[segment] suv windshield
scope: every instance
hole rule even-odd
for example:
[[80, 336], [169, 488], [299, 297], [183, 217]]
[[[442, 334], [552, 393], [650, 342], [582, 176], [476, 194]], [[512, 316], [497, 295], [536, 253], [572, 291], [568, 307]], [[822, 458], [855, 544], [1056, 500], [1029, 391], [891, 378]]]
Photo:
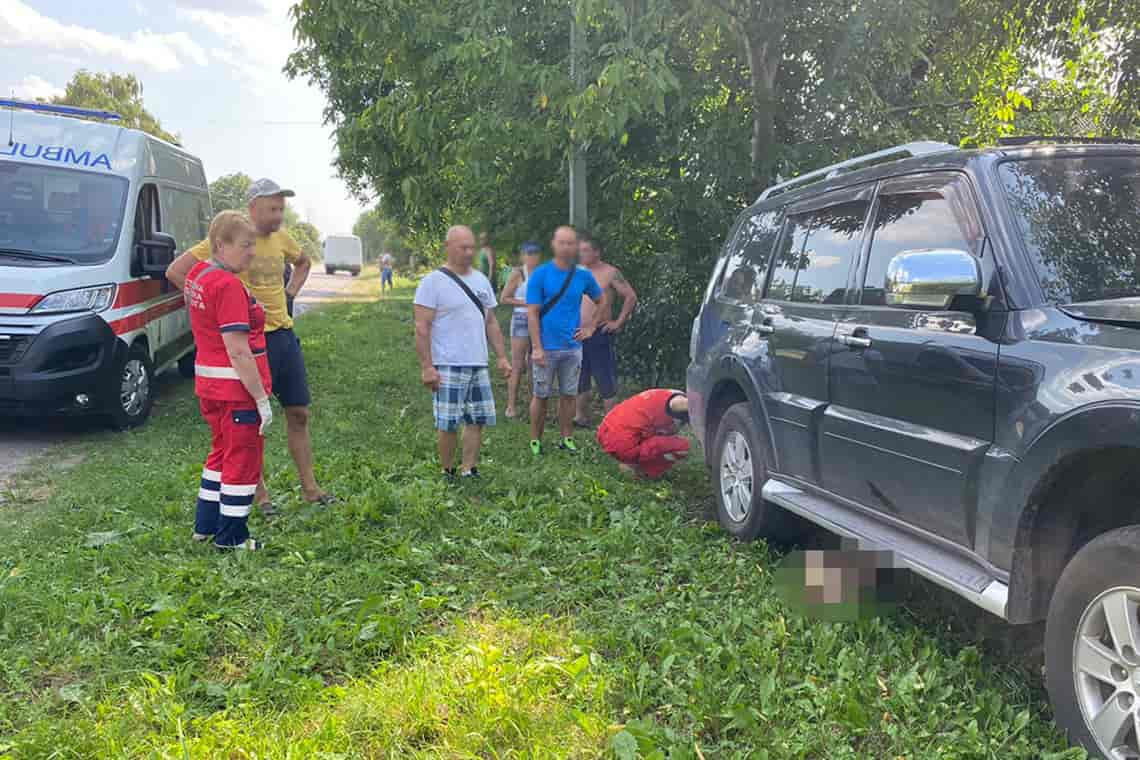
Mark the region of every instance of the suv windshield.
[[1001, 165], [1000, 173], [1023, 239], [1034, 261], [1047, 298], [1055, 305], [1140, 296], [1140, 156], [1134, 155], [1058, 156], [1010, 161]]
[[6, 258], [25, 256], [29, 258], [48, 257], [63, 259], [83, 264], [99, 263], [111, 258], [121, 229], [128, 182], [124, 178], [0, 160], [0, 253]]

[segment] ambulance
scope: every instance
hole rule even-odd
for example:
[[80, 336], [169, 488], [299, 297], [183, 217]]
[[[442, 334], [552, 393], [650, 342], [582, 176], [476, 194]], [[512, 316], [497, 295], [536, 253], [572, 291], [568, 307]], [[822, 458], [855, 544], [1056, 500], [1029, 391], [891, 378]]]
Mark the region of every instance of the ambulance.
[[143, 425], [153, 406], [156, 374], [176, 365], [185, 377], [193, 372], [193, 340], [182, 295], [163, 275], [177, 252], [205, 239], [212, 210], [202, 161], [177, 146], [138, 131], [114, 125], [121, 117], [109, 112], [0, 99], [0, 416], [98, 414], [119, 430]]

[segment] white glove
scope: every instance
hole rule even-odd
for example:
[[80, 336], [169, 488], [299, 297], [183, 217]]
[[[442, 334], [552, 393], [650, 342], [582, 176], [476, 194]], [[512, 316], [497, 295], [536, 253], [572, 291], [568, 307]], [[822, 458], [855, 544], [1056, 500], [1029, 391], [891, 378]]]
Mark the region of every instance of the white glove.
[[267, 397], [260, 400], [256, 401], [256, 407], [261, 421], [259, 430], [259, 434], [264, 437], [273, 419], [273, 413], [271, 404], [269, 398]]

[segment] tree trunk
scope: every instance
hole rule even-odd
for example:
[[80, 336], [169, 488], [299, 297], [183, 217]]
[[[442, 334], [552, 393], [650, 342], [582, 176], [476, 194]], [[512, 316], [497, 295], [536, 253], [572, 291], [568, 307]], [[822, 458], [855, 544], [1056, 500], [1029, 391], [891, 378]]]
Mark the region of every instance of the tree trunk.
[[761, 4], [755, 4], [749, 19], [740, 25], [740, 31], [749, 66], [753, 117], [751, 148], [751, 166], [749, 188], [755, 196], [774, 181], [776, 174], [776, 150], [775, 119], [779, 103], [776, 91], [776, 78], [782, 54], [784, 12], [781, 2], [776, 2], [767, 12], [761, 13]]

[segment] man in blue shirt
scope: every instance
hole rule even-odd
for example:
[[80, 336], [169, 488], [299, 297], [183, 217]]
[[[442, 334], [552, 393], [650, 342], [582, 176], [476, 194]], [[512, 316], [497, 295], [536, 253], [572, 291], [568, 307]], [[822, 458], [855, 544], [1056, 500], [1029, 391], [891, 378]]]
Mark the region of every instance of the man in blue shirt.
[[556, 229], [552, 242], [554, 259], [534, 270], [528, 281], [526, 299], [528, 310], [528, 322], [532, 346], [532, 375], [534, 390], [530, 413], [532, 439], [530, 445], [532, 455], [539, 456], [542, 452], [541, 440], [544, 429], [549, 400], [557, 388], [559, 399], [560, 449], [574, 453], [578, 450], [572, 437], [576, 398], [582, 359], [581, 342], [594, 334], [598, 312], [596, 308], [586, 309], [588, 316], [584, 325], [582, 318], [582, 298], [587, 297], [596, 305], [602, 300], [603, 292], [590, 271], [577, 267], [578, 237], [573, 227], [563, 226]]

